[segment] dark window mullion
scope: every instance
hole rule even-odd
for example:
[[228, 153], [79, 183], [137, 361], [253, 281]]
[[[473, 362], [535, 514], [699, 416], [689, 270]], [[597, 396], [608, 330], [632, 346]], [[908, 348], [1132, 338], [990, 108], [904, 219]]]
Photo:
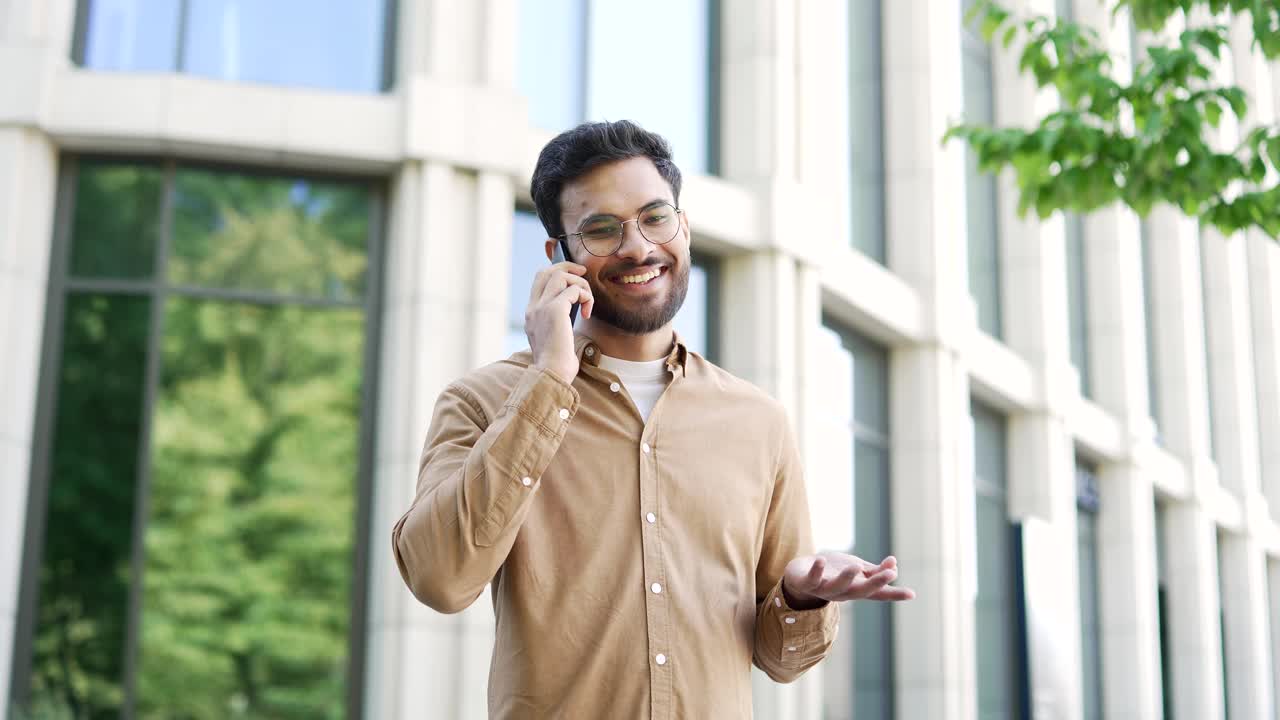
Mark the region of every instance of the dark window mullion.
[[721, 54], [721, 38], [722, 4], [721, 0], [708, 0], [707, 6], [708, 20], [708, 62], [705, 70], [707, 74], [707, 123], [706, 127], [707, 143], [706, 174], [716, 176], [720, 175], [721, 101], [721, 80], [719, 70], [723, 65]]
[[850, 426], [850, 430], [856, 440], [860, 441], [868, 445], [887, 450], [889, 449], [890, 440], [888, 434], [859, 423], [855, 420]]
[[176, 73], [185, 73], [185, 53], [187, 42], [187, 35], [189, 27], [190, 7], [190, 0], [179, 0], [178, 21], [176, 33], [173, 68]]
[[53, 435], [57, 414], [66, 299], [65, 285], [70, 266], [71, 233], [78, 166], [77, 159], [67, 158], [58, 179], [58, 201], [45, 320], [44, 339], [33, 439], [28, 491], [28, 504], [17, 622], [14, 637], [10, 695], [15, 706], [22, 707], [29, 701], [35, 646], [35, 630], [39, 613], [41, 567], [43, 560], [52, 469]]
[[139, 436], [131, 547], [130, 587], [126, 635], [123, 718], [130, 719], [137, 717], [137, 681], [142, 615], [146, 528], [149, 515], [154, 418], [161, 369], [160, 344], [163, 331], [164, 312], [168, 294], [163, 282], [167, 261], [172, 225], [176, 163], [165, 162], [162, 192], [160, 225], [154, 271], [154, 289], [150, 295], [150, 319], [147, 343], [141, 429]]
[[151, 295], [162, 292], [168, 296], [198, 299], [219, 300], [266, 305], [281, 305], [365, 310], [365, 301], [339, 301], [325, 298], [282, 294], [268, 292], [185, 285], [168, 285], [161, 282], [88, 278], [71, 278], [66, 281], [66, 288], [71, 291], [88, 291], [106, 294], [126, 294]]
[[374, 469], [379, 368], [382, 303], [381, 287], [384, 258], [382, 239], [389, 210], [385, 191], [381, 188], [373, 194], [370, 206], [370, 223], [366, 242], [369, 258], [363, 309], [365, 313], [365, 337], [361, 389], [361, 406], [359, 422], [360, 441], [357, 471], [357, 491], [351, 601], [350, 629], [348, 635], [348, 653], [347, 720], [360, 720], [363, 716], [364, 685], [367, 654], [368, 597], [370, 590], [370, 537], [374, 488], [373, 481]]

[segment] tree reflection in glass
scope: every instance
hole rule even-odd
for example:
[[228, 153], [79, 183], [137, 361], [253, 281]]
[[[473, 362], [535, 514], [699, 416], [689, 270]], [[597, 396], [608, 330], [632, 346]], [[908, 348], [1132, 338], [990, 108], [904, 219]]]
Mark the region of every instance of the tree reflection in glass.
[[141, 425], [146, 345], [150, 303], [147, 298], [74, 293], [66, 301], [46, 522], [32, 663], [31, 705], [34, 716], [98, 720], [117, 717], [123, 700], [123, 664], [131, 562], [131, 537]]
[[152, 277], [161, 216], [162, 172], [159, 167], [106, 161], [81, 161], [77, 177], [72, 233], [71, 276], [139, 279]]
[[163, 376], [155, 410], [154, 461], [147, 532], [139, 702], [140, 717], [224, 718], [229, 717], [316, 718], [341, 717], [343, 710], [352, 559], [363, 323], [359, 310], [266, 306], [183, 299], [168, 303], [163, 344]]
[[169, 279], [173, 284], [260, 291], [345, 301], [363, 298], [366, 280], [369, 203], [367, 190], [351, 185], [180, 168], [175, 177], [173, 235], [169, 261]]
[[[37, 718], [121, 718], [132, 690], [135, 718], [195, 720], [222, 718], [339, 718], [345, 715], [354, 558], [371, 192], [361, 184], [192, 169], [81, 161], [71, 229], [71, 258], [57, 381], [47, 523], [35, 620], [28, 712]], [[95, 278], [150, 278], [159, 249], [167, 243], [169, 264], [159, 275], [165, 287], [142, 283], [129, 292], [85, 294]], [[135, 526], [143, 532], [141, 587], [133, 576]], [[147, 364], [159, 369], [153, 405], [148, 408]], [[147, 517], [134, 518], [138, 490], [147, 490]], [[137, 647], [137, 666], [130, 674], [124, 661], [130, 647]], [[129, 634], [130, 603], [140, 608], [138, 627]], [[151, 327], [154, 303], [162, 303], [160, 327]], [[148, 357], [148, 338], [158, 338], [158, 357]]]

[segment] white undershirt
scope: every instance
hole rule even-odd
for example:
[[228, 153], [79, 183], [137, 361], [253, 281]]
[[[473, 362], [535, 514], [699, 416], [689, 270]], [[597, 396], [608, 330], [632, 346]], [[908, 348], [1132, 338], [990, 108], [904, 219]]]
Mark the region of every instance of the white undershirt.
[[670, 378], [666, 366], [666, 358], [661, 358], [656, 360], [639, 362], [622, 360], [601, 354], [599, 367], [618, 376], [620, 383], [625, 387], [646, 423], [651, 412], [668, 383]]

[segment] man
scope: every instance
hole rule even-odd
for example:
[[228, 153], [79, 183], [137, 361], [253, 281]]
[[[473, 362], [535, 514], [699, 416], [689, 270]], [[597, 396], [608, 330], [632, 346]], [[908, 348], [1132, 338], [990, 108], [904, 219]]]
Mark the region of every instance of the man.
[[[392, 533], [400, 574], [419, 600], [442, 613], [464, 610], [491, 583], [497, 626], [489, 683], [489, 712], [495, 718], [743, 718], [751, 716], [750, 664], [754, 663], [776, 681], [789, 683], [823, 658], [836, 634], [839, 600], [905, 600], [913, 592], [891, 586], [897, 571], [892, 556], [877, 565], [838, 552], [813, 555], [806, 497], [796, 446], [782, 407], [768, 396], [686, 349], [673, 334], [672, 321], [685, 298], [691, 261], [688, 216], [679, 206], [681, 179], [665, 140], [627, 121], [584, 124], [553, 139], [539, 156], [530, 191], [547, 234], [547, 255], [560, 243], [569, 261], [548, 266], [535, 277], [525, 320], [530, 349], [472, 373], [446, 388], [438, 400], [422, 456], [415, 499]], [[572, 304], [581, 305], [580, 333], [574, 334], [569, 315]]]

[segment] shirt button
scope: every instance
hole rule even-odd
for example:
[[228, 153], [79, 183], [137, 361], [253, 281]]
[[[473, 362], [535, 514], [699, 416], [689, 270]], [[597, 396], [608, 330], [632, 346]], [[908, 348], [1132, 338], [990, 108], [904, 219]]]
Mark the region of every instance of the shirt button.
[[594, 348], [589, 346], [585, 349], [585, 353], [587, 357], [593, 357], [595, 352]]
[[660, 594], [662, 591], [662, 587], [660, 583], [656, 583], [656, 582], [651, 585], [651, 589], [654, 594]]
[[566, 420], [569, 418], [570, 414], [568, 410], [563, 408], [559, 410], [559, 416], [562, 420]]
[[790, 652], [795, 652], [797, 648], [795, 647], [797, 646], [788, 646], [787, 649]]
[[643, 453], [647, 454], [651, 452], [651, 446], [647, 442], [642, 443], [641, 448]]
[[665, 665], [667, 661], [667, 657], [664, 654], [658, 653], [655, 658], [655, 662], [659, 665]]
[[796, 620], [794, 617], [789, 616], [783, 619], [786, 624], [795, 624]]
[[781, 607], [782, 603], [781, 598], [777, 597], [775, 597], [775, 606], [777, 607]]
[[533, 480], [529, 477], [524, 477], [521, 481], [524, 486], [527, 487], [531, 486]]
[[621, 388], [620, 383], [614, 382], [609, 385], [611, 391], [615, 393], [619, 392]]
[[647, 521], [652, 524], [656, 522], [656, 515], [651, 512], [646, 515]]

